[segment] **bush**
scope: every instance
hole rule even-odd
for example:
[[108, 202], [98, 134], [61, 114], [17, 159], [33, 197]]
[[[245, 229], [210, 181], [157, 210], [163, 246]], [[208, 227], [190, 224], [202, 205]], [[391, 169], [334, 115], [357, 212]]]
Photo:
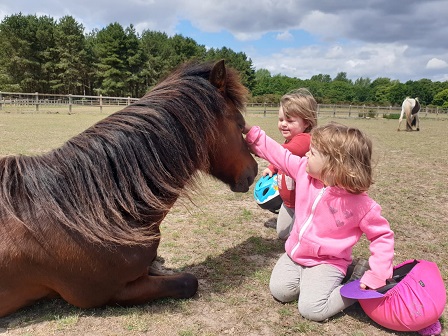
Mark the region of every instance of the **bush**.
[[375, 110], [370, 109], [366, 114], [366, 112], [362, 113], [358, 113], [358, 117], [363, 118], [376, 118], [377, 116], [377, 114]]
[[396, 119], [398, 120], [400, 116], [400, 114], [395, 113], [391, 113], [389, 114], [385, 114], [384, 113], [383, 118], [390, 119]]

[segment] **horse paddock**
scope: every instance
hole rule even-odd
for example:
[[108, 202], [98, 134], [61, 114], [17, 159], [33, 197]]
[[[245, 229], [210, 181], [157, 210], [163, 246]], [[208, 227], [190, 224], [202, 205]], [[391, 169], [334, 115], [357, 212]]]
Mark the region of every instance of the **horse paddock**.
[[[189, 198], [179, 198], [161, 225], [162, 236], [157, 264], [167, 272], [189, 271], [199, 279], [199, 290], [193, 298], [185, 300], [165, 299], [138, 306], [85, 309], [76, 308], [59, 299], [44, 300], [0, 319], [0, 333], [7, 335], [155, 335], [203, 336], [208, 335], [334, 335], [418, 335], [414, 333], [395, 332], [381, 327], [368, 318], [357, 304], [323, 323], [309, 322], [298, 315], [296, 303], [280, 304], [271, 298], [268, 287], [270, 272], [283, 249], [283, 243], [277, 239], [275, 231], [262, 225], [274, 215], [258, 207], [252, 196], [253, 184], [247, 194], [233, 193], [223, 183], [204, 175], [198, 188]], [[446, 286], [448, 285], [448, 237], [446, 221], [448, 217], [448, 144], [446, 140], [448, 121], [420, 118], [420, 132], [397, 132], [397, 120], [345, 118], [336, 119], [323, 117], [319, 119], [318, 124], [334, 121], [361, 128], [372, 138], [374, 146], [375, 182], [369, 193], [382, 206], [384, 215], [389, 221], [396, 237], [395, 264], [408, 259], [424, 259], [437, 262]], [[42, 113], [2, 113], [0, 115], [0, 155], [20, 154], [37, 155], [56, 147], [107, 115], [99, 113], [50, 114]], [[271, 136], [281, 142], [276, 115], [263, 116], [248, 114], [246, 118], [250, 124], [259, 125]], [[369, 256], [368, 242], [363, 238], [355, 247], [355, 255], [363, 257]], [[441, 318], [445, 333], [448, 327], [448, 313], [446, 308]], [[265, 168], [266, 162], [257, 158], [259, 173]]]

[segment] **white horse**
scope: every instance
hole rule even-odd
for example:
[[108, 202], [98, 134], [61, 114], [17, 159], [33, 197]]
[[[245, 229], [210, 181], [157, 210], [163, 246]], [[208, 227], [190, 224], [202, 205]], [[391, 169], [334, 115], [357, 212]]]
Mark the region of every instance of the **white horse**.
[[413, 126], [415, 126], [417, 131], [419, 131], [419, 113], [421, 106], [419, 102], [418, 97], [414, 98], [406, 97], [402, 104], [402, 108], [397, 131], [400, 131], [400, 125], [405, 114], [406, 116], [406, 131], [413, 131]]

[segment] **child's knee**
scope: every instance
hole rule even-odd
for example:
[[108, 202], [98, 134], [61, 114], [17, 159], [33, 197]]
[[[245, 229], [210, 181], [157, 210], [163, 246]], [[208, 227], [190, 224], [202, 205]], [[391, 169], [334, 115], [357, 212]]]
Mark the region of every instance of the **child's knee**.
[[323, 321], [329, 317], [325, 314], [323, 307], [320, 307], [316, 305], [304, 303], [301, 302], [298, 307], [299, 312], [301, 316], [307, 319], [312, 321], [319, 322]]
[[277, 229], [278, 238], [282, 240], [286, 240], [289, 236], [290, 234], [290, 230], [288, 229], [290, 228], [281, 230]]
[[283, 303], [290, 302], [298, 298], [298, 291], [296, 290], [288, 290], [288, 288], [283, 284], [275, 284], [277, 283], [271, 281], [269, 286], [271, 294], [276, 300], [281, 302]]

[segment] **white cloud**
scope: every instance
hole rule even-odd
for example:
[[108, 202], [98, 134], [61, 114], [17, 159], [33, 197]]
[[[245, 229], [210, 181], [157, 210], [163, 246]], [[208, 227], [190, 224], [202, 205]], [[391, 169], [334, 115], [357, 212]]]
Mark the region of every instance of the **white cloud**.
[[330, 41], [338, 38], [344, 36], [345, 28], [346, 24], [340, 17], [334, 14], [324, 13], [320, 11], [315, 10], [306, 15], [301, 22], [300, 28], [311, 32], [318, 35], [324, 40]]
[[279, 40], [284, 41], [288, 41], [293, 40], [293, 35], [288, 31], [284, 31], [284, 32], [277, 34], [276, 39]]
[[291, 48], [282, 50], [272, 55], [263, 57], [257, 57], [254, 61], [256, 67], [268, 69], [273, 74], [281, 74], [308, 80], [311, 76], [321, 74], [328, 74], [333, 78], [340, 72], [346, 72], [348, 77], [354, 80], [360, 77], [374, 79], [380, 77], [387, 77], [393, 79], [399, 79], [400, 76], [409, 76], [413, 74], [414, 65], [405, 60], [404, 56], [409, 47], [405, 45], [373, 44], [352, 43], [345, 45], [338, 44], [326, 45], [318, 45], [299, 48]]
[[262, 37], [263, 33], [247, 33], [238, 32], [234, 33], [234, 35], [235, 38], [240, 41], [251, 41], [260, 39]]
[[[63, 2], [56, 0], [16, 0], [0, 2], [0, 20], [7, 16], [21, 12], [25, 15], [47, 15], [56, 19], [68, 14], [83, 24], [87, 33], [94, 28], [102, 29], [111, 23], [118, 22], [124, 27], [134, 24], [138, 33], [146, 29], [166, 32], [169, 36], [177, 31], [179, 20], [186, 20], [202, 32], [213, 33], [220, 45], [231, 47], [237, 45], [244, 50], [256, 69], [268, 69], [273, 74], [282, 73], [292, 77], [308, 78], [316, 74], [328, 74], [333, 77], [339, 72], [346, 72], [348, 77], [354, 79], [361, 77], [368, 78], [387, 77], [404, 81], [425, 78], [446, 80], [448, 64], [448, 27], [446, 20], [448, 9], [443, 0], [408, 0], [403, 8], [397, 1], [373, 0], [358, 1], [352, 0], [341, 1], [269, 0], [203, 0], [200, 5], [187, 0], [130, 0], [126, 2], [115, 0], [78, 0], [74, 2]], [[201, 41], [192, 36], [199, 44], [209, 45], [211, 40]], [[277, 49], [274, 55], [266, 51], [272, 49], [272, 44]], [[271, 38], [275, 33], [275, 41], [264, 38]], [[297, 30], [302, 30], [303, 34], [295, 34]]]
[[344, 51], [342, 46], [340, 45], [335, 45], [331, 47], [325, 55], [324, 58], [327, 59], [332, 59], [341, 58], [341, 56], [344, 56]]
[[448, 67], [448, 63], [446, 61], [436, 58], [432, 58], [431, 61], [430, 59], [426, 65], [427, 70], [428, 69], [443, 69]]

